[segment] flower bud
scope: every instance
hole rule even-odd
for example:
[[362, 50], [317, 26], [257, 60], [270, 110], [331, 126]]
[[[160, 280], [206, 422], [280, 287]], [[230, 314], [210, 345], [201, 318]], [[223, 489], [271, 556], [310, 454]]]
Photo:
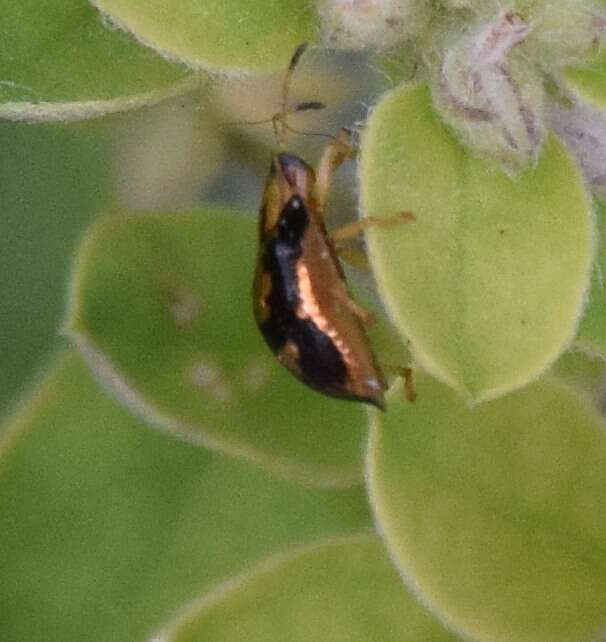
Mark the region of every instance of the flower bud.
[[445, 53], [434, 89], [434, 98], [443, 116], [469, 146], [497, 162], [508, 172], [515, 172], [536, 159], [544, 136], [544, 129], [541, 116], [543, 96], [542, 83], [533, 70], [511, 60], [511, 50], [527, 38], [531, 27], [514, 13], [508, 12], [471, 34], [463, 37]]
[[547, 109], [547, 115], [548, 123], [566, 144], [569, 150], [577, 159], [581, 167], [586, 181], [592, 190], [601, 198], [606, 198], [606, 113], [574, 99], [565, 104], [554, 102], [550, 103]]
[[396, 46], [423, 30], [427, 23], [430, 15], [428, 0], [320, 0], [317, 11], [321, 17], [325, 44], [331, 47], [343, 49], [358, 49], [373, 48], [377, 50], [386, 50]]

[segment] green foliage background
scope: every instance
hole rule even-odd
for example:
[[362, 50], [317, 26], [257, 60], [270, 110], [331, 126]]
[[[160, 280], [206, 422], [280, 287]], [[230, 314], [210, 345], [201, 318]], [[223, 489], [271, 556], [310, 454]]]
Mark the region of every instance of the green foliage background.
[[[391, 45], [385, 53], [371, 30], [352, 37], [349, 23], [335, 26], [327, 3], [244, 0], [191, 2], [113, 0], [40, 2], [10, 0], [0, 16], [0, 298], [0, 640], [236, 642], [242, 640], [579, 642], [599, 640], [606, 629], [606, 428], [603, 412], [606, 348], [604, 205], [586, 167], [550, 128], [548, 101], [588, 105], [604, 120], [604, 50], [593, 30], [606, 7], [597, 2], [513, 1], [504, 9], [534, 28], [511, 54], [511, 75], [521, 97], [542, 95], [540, 146], [513, 172], [496, 131], [449, 111], [436, 74], [445, 51], [456, 50], [464, 67], [468, 39], [504, 17], [474, 0], [378, 2], [417, 29], [393, 44], [394, 19], [379, 23]], [[358, 162], [342, 169], [330, 197], [329, 228], [361, 216], [389, 217], [402, 211], [414, 211], [415, 222], [388, 231], [371, 229], [365, 239], [371, 273], [347, 271], [357, 297], [378, 313], [370, 335], [381, 362], [414, 365], [418, 401], [405, 402], [401, 381], [393, 381], [386, 413], [314, 394], [286, 373], [266, 349], [252, 321], [250, 291], [257, 241], [255, 218], [275, 140], [270, 126], [238, 126], [276, 113], [283, 74], [296, 45], [311, 42], [292, 80], [291, 103], [320, 99], [328, 108], [289, 117], [294, 130], [326, 133], [364, 118]], [[315, 163], [325, 138], [291, 135], [288, 148]], [[514, 114], [502, 112], [517, 137], [526, 133]], [[341, 39], [367, 51], [328, 51]], [[487, 79], [508, 92], [499, 75]]]

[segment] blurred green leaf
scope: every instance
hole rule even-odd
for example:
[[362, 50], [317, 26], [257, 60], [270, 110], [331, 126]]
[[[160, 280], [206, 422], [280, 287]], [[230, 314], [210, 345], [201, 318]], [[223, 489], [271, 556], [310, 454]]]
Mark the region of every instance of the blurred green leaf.
[[184, 91], [194, 81], [185, 77], [191, 75], [185, 67], [170, 63], [121, 32], [107, 27], [95, 9], [85, 0], [65, 0], [61, 2], [33, 0], [8, 0], [3, 6], [0, 21], [0, 117], [23, 120], [71, 120], [96, 116], [156, 102], [165, 96]]
[[571, 87], [585, 100], [597, 107], [606, 108], [606, 83], [604, 79], [606, 75], [606, 50], [601, 52], [591, 64], [586, 66], [571, 67], [566, 70], [564, 74], [566, 80]]
[[577, 349], [565, 352], [554, 365], [553, 371], [559, 379], [580, 390], [595, 402], [598, 406], [602, 403], [606, 390], [606, 361], [601, 357]]
[[94, 4], [119, 26], [132, 33], [135, 37], [168, 57], [211, 71], [232, 74], [283, 70], [287, 67], [289, 59], [299, 44], [316, 39], [313, 4], [307, 0], [207, 0], [202, 4], [193, 0], [183, 0], [178, 3], [168, 3], [164, 0], [148, 0], [144, 3], [133, 0], [92, 0]]
[[0, 447], [0, 541], [0, 628], [2, 640], [37, 642], [141, 642], [180, 606], [225, 577], [240, 572], [253, 562], [289, 546], [322, 537], [345, 535], [370, 525], [362, 489], [343, 491], [311, 490], [268, 477], [260, 471], [148, 430], [110, 399], [96, 385], [77, 356], [64, 356], [10, 422]]
[[374, 110], [363, 134], [361, 165], [362, 206], [366, 216], [388, 217], [405, 210], [415, 213], [415, 222], [392, 229], [371, 228], [368, 233], [368, 251], [382, 299], [401, 334], [411, 340], [411, 350], [421, 366], [454, 388], [478, 400], [494, 397], [523, 385], [540, 375], [572, 340], [588, 284], [593, 254], [593, 230], [590, 205], [577, 165], [554, 138], [549, 141], [536, 168], [512, 179], [465, 151], [435, 114], [425, 86], [403, 86], [386, 95]]
[[544, 379], [506, 397], [474, 407], [465, 404], [455, 393], [427, 376], [417, 376], [418, 399], [415, 405], [400, 401], [397, 388], [391, 395], [387, 413], [375, 415], [368, 453], [368, 486], [379, 528], [404, 578], [438, 617], [466, 638], [491, 642], [577, 642], [595, 640], [606, 626], [606, 425], [589, 402], [558, 381]]
[[64, 306], [64, 292], [70, 258], [79, 236], [95, 213], [106, 206], [109, 198], [111, 171], [109, 160], [108, 130], [105, 124], [95, 122], [68, 129], [55, 126], [37, 126], [0, 122], [0, 234], [2, 248], [0, 252], [0, 298], [3, 307], [0, 316], [0, 410], [20, 389], [34, 367], [42, 365], [55, 341]]
[[[571, 86], [586, 100], [598, 107], [606, 107], [606, 84], [604, 81], [606, 74], [606, 51], [602, 45], [601, 49], [597, 54], [591, 64], [583, 66], [575, 66], [565, 70], [564, 76], [570, 86]], [[600, 5], [603, 12], [606, 11], [606, 0], [598, 0], [598, 4]]]
[[193, 214], [112, 215], [93, 228], [85, 239], [75, 269], [67, 330], [90, 361], [94, 371], [140, 416], [175, 435], [228, 454], [246, 458], [280, 474], [312, 484], [349, 485], [361, 480], [361, 453], [367, 422], [363, 404], [331, 399], [307, 388], [285, 370], [264, 344], [253, 319], [251, 289], [257, 242], [256, 220], [219, 208], [206, 207]]
[[404, 43], [396, 49], [392, 49], [376, 54], [373, 60], [373, 65], [378, 73], [378, 82], [384, 85], [383, 90], [392, 89], [399, 84], [408, 81], [415, 76], [418, 65], [418, 44], [411, 40]]
[[159, 642], [284, 642], [307, 642], [320, 640], [327, 642], [454, 642], [458, 639], [448, 632], [405, 590], [382, 545], [374, 534], [361, 534], [356, 536], [321, 541], [312, 545], [291, 550], [266, 560], [244, 575], [232, 579], [205, 595], [177, 617], [155, 640]]
[[589, 293], [588, 302], [579, 330], [577, 342], [585, 350], [606, 359], [606, 284], [604, 280], [606, 276], [606, 201], [597, 201], [598, 245], [598, 255], [593, 273], [592, 286]]
[[114, 138], [117, 142], [116, 159], [116, 199], [124, 209], [139, 211], [144, 210], [163, 211], [167, 209], [178, 211], [196, 206], [200, 201], [201, 194], [226, 169], [225, 164], [229, 143], [208, 112], [200, 104], [207, 104], [207, 93], [193, 92], [188, 95], [164, 101], [159, 105], [119, 116], [119, 128], [115, 129]]

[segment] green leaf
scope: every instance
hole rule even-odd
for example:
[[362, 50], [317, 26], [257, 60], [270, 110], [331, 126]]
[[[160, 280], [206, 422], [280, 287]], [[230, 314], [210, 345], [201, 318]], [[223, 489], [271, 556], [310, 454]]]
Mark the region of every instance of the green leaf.
[[154, 639], [158, 642], [284, 642], [308, 642], [312, 640], [327, 642], [454, 642], [459, 639], [449, 633], [419, 605], [412, 595], [405, 591], [382, 546], [375, 535], [361, 534], [356, 536], [324, 541], [289, 551], [266, 560], [244, 575], [232, 579], [204, 596], [191, 606]]
[[0, 560], [3, 575], [0, 584], [0, 626], [2, 640], [60, 642], [141, 642], [184, 603], [221, 580], [286, 547], [323, 537], [345, 535], [370, 525], [362, 490], [334, 491], [311, 490], [265, 476], [261, 471], [150, 431], [102, 393], [78, 358], [73, 355], [62, 358], [9, 424], [0, 448]]
[[184, 67], [167, 62], [119, 31], [105, 27], [98, 13], [86, 0], [65, 0], [61, 2], [40, 2], [36, 0], [10, 0], [3, 5], [0, 23], [0, 117], [21, 120], [71, 120], [92, 117], [153, 103], [165, 97], [186, 91], [195, 81]]
[[571, 350], [564, 353], [554, 365], [553, 371], [557, 378], [580, 390], [599, 407], [602, 403], [605, 390], [606, 378], [606, 361], [600, 357], [581, 350]]
[[384, 90], [391, 88], [414, 77], [417, 69], [418, 44], [411, 40], [402, 44], [399, 48], [389, 50], [375, 54], [373, 61], [373, 67], [378, 76], [377, 81]]
[[438, 617], [465, 637], [486, 642], [574, 642], [596, 640], [606, 625], [606, 425], [589, 402], [558, 381], [544, 379], [506, 397], [471, 408], [452, 391], [427, 376], [417, 376], [418, 399], [415, 405], [399, 401], [399, 389], [390, 396], [387, 413], [375, 415], [368, 453], [367, 481], [379, 528], [403, 576]]
[[94, 4], [116, 24], [163, 55], [209, 71], [232, 74], [284, 70], [298, 44], [316, 39], [313, 4], [307, 0], [207, 0], [202, 4], [193, 0], [183, 0], [178, 3], [168, 3], [164, 0], [148, 0], [144, 3], [133, 0], [92, 0]]
[[606, 275], [606, 202], [598, 200], [597, 211], [597, 219], [599, 236], [598, 241], [598, 257], [594, 267], [592, 283], [587, 307], [579, 329], [577, 343], [582, 349], [592, 354], [599, 355], [602, 359], [606, 359], [606, 285], [605, 281]]
[[606, 107], [606, 83], [604, 80], [606, 73], [606, 51], [602, 51], [590, 65], [585, 66], [571, 67], [565, 70], [564, 76], [569, 86], [579, 93], [582, 98], [597, 107]]
[[64, 286], [67, 276], [72, 252], [93, 215], [108, 202], [111, 179], [108, 133], [105, 124], [97, 121], [66, 130], [48, 126], [31, 127], [9, 122], [0, 123], [0, 234], [2, 248], [0, 252], [0, 299], [3, 303], [0, 318], [0, 416], [5, 403], [20, 391], [33, 368], [39, 367], [56, 341], [57, 327], [64, 312]]
[[[571, 67], [564, 72], [564, 76], [569, 85], [575, 89], [585, 100], [593, 104], [597, 107], [606, 107], [606, 83], [603, 81], [606, 74], [606, 51], [603, 47], [603, 43], [597, 42], [598, 46], [602, 45], [597, 55], [590, 65], [579, 66]], [[597, 0], [603, 12], [606, 11], [606, 0]]]
[[388, 230], [373, 227], [368, 234], [368, 250], [381, 296], [399, 332], [411, 340], [411, 350], [421, 366], [456, 389], [477, 400], [499, 396], [538, 377], [573, 339], [588, 285], [593, 253], [593, 229], [589, 200], [576, 164], [555, 139], [548, 140], [537, 167], [513, 179], [466, 152], [441, 122], [432, 107], [429, 92], [424, 86], [404, 86], [386, 95], [373, 112], [364, 132], [361, 165], [362, 205], [366, 216], [387, 217], [403, 211], [413, 211], [417, 221]]
[[201, 194], [212, 188], [225, 166], [229, 151], [229, 141], [207, 112], [201, 115], [201, 101], [207, 104], [208, 93], [193, 92], [187, 96], [167, 100], [158, 105], [127, 114], [114, 120], [114, 141], [118, 141], [115, 146], [114, 176], [117, 176], [115, 200], [125, 209], [138, 211], [143, 210], [163, 211], [167, 209], [178, 211], [191, 208], [199, 203]]
[[97, 374], [140, 416], [173, 434], [230, 455], [244, 457], [278, 473], [310, 484], [347, 485], [361, 480], [361, 453], [367, 422], [363, 405], [329, 398], [307, 388], [280, 365], [263, 342], [253, 319], [251, 291], [257, 240], [255, 219], [216, 208], [206, 208], [194, 214], [116, 215], [108, 217], [88, 234], [76, 264], [69, 317], [68, 329]]

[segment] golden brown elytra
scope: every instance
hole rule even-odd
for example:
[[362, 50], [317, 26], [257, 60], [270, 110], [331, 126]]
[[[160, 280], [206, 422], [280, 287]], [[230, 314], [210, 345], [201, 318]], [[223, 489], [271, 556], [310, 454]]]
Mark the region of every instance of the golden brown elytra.
[[[334, 172], [346, 159], [355, 156], [348, 131], [342, 130], [325, 148], [316, 172], [298, 156], [284, 152], [273, 155], [259, 217], [259, 250], [253, 289], [255, 319], [266, 342], [284, 366], [310, 387], [326, 395], [370, 403], [384, 410], [384, 395], [387, 385], [384, 375], [376, 360], [363, 324], [371, 315], [355, 303], [349, 290], [331, 238], [325, 228], [324, 211]], [[366, 226], [377, 224], [389, 227], [412, 218], [409, 213], [393, 219], [365, 219], [346, 228], [338, 237], [342, 239], [356, 235]], [[303, 50], [303, 45], [295, 52], [284, 82], [282, 112], [273, 118], [274, 127], [282, 126], [282, 136], [286, 127], [286, 102], [289, 78]]]

